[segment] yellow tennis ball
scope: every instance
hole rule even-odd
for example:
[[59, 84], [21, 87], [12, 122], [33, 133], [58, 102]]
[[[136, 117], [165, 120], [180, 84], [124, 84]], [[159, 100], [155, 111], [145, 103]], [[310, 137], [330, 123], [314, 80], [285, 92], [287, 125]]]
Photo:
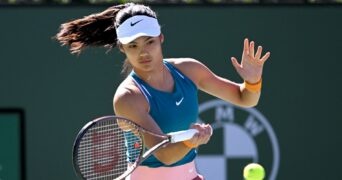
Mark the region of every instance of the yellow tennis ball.
[[245, 167], [243, 171], [243, 175], [245, 179], [246, 180], [263, 180], [265, 176], [265, 171], [264, 169], [260, 164], [256, 163], [251, 163], [246, 166]]

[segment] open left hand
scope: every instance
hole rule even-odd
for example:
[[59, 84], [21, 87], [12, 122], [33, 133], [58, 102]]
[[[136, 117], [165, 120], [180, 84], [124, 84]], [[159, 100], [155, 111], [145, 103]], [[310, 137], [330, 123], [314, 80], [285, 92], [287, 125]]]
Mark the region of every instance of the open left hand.
[[244, 46], [242, 55], [241, 64], [237, 62], [239, 61], [234, 57], [231, 58], [232, 63], [239, 75], [246, 81], [252, 84], [256, 83], [260, 80], [262, 76], [263, 66], [265, 62], [270, 56], [270, 52], [268, 52], [263, 56], [261, 58], [262, 52], [262, 46], [258, 46], [257, 50], [258, 51], [254, 52], [255, 48], [255, 44], [252, 40], [250, 43], [247, 37], [244, 41]]

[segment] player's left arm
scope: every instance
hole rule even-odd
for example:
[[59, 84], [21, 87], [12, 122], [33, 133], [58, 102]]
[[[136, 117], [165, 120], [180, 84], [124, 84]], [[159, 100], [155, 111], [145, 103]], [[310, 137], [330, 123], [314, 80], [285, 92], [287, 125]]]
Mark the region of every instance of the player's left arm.
[[[260, 91], [251, 91], [246, 88], [245, 83], [236, 83], [225, 78], [220, 77], [215, 74], [207, 67], [203, 64], [196, 60], [192, 59], [184, 59], [178, 63], [174, 64], [184, 73], [193, 80], [193, 82], [197, 85], [199, 89], [210, 94], [226, 101], [228, 101], [236, 105], [244, 107], [251, 107], [256, 105], [260, 97]], [[249, 42], [248, 39], [245, 39], [244, 46], [241, 63], [238, 63], [237, 59], [233, 57], [232, 59], [232, 63], [238, 73], [244, 81], [250, 84], [254, 84], [260, 82], [262, 78], [262, 72], [265, 61], [269, 58], [270, 54], [268, 51], [263, 57], [262, 55], [262, 48], [260, 45], [255, 53], [254, 50], [254, 42]]]

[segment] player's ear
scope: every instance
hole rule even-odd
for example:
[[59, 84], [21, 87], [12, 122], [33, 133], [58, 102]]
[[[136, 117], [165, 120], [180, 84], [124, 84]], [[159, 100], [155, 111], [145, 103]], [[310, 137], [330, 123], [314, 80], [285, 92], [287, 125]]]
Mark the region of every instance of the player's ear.
[[125, 51], [122, 44], [119, 43], [117, 46], [122, 53], [125, 53]]
[[160, 42], [163, 43], [164, 41], [164, 35], [161, 33], [159, 36]]

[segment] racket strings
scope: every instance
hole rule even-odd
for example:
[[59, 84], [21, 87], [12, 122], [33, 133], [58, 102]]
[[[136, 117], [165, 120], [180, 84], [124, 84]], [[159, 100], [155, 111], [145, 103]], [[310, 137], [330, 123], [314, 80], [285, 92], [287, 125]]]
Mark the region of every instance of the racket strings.
[[140, 156], [143, 149], [142, 140], [138, 129], [135, 125], [120, 119], [112, 119], [99, 122], [85, 133], [79, 144], [77, 161], [82, 175], [87, 179], [115, 179], [126, 172], [130, 171], [132, 167], [131, 166]]

